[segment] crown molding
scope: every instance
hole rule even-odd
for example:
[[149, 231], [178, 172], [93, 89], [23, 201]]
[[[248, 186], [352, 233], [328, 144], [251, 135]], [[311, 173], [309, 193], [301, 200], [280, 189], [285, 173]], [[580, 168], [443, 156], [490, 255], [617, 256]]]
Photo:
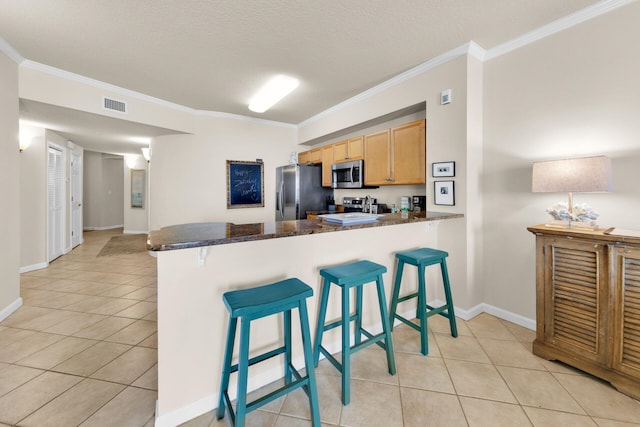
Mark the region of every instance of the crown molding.
[[296, 125], [246, 116], [228, 113], [195, 109], [154, 97], [135, 91], [77, 74], [44, 64], [33, 61], [27, 59], [23, 59], [20, 64], [21, 67], [27, 68], [64, 79], [104, 90], [117, 94], [126, 96], [149, 103], [183, 112], [197, 116], [204, 116], [226, 118], [273, 125], [292, 128], [297, 128]]
[[0, 50], [4, 53], [11, 59], [18, 64], [24, 61], [24, 57], [16, 50], [5, 40], [0, 36]]
[[487, 50], [485, 60], [490, 60], [562, 31], [594, 18], [602, 15], [626, 5], [633, 3], [638, 0], [604, 0], [545, 25], [537, 29], [524, 34], [516, 38]]

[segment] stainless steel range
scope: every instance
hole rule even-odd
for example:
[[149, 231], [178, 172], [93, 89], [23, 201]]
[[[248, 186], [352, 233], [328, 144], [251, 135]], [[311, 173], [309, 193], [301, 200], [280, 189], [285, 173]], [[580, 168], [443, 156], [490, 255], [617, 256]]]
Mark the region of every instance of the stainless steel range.
[[[343, 202], [344, 212], [369, 212], [369, 206], [367, 206], [367, 197], [344, 197]], [[371, 208], [375, 208], [375, 212], [372, 213], [377, 213], [377, 200], [374, 198], [370, 198]]]

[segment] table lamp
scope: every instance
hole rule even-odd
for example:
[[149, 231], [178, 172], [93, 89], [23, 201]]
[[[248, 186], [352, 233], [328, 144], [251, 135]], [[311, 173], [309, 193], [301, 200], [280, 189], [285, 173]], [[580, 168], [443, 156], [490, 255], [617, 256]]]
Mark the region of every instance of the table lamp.
[[558, 222], [553, 225], [562, 225], [570, 228], [574, 225], [597, 228], [595, 221], [599, 215], [586, 204], [573, 205], [573, 192], [609, 192], [613, 190], [610, 159], [605, 156], [590, 157], [534, 162], [532, 174], [532, 192], [568, 192], [568, 204], [558, 203], [546, 210]]

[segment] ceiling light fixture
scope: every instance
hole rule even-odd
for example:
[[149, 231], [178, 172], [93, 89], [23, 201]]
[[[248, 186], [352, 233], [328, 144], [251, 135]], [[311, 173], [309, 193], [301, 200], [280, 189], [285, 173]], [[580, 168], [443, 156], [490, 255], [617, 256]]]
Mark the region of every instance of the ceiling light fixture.
[[283, 75], [279, 75], [269, 80], [251, 100], [248, 107], [252, 111], [259, 113], [263, 113], [295, 89], [299, 85], [299, 81], [297, 79]]

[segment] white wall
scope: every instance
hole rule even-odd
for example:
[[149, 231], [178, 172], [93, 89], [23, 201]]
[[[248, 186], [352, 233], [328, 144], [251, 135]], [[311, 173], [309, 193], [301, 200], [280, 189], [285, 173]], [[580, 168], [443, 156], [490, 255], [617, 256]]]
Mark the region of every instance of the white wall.
[[124, 223], [124, 180], [123, 176], [124, 162], [122, 157], [108, 154], [94, 152], [85, 150], [84, 155], [83, 217], [85, 230], [99, 230], [122, 227]]
[[21, 231], [20, 239], [21, 243], [21, 270], [26, 271], [46, 267], [47, 263], [47, 213], [46, 209], [47, 193], [47, 154], [46, 129], [20, 124], [20, 133], [30, 140], [30, 145], [20, 154], [20, 164], [21, 168], [20, 183], [21, 201], [20, 199]]
[[0, 212], [0, 243], [0, 308], [0, 321], [21, 305], [19, 276], [20, 256], [20, 194], [20, 167], [18, 135], [18, 119], [19, 115], [18, 96], [18, 65], [1, 52], [0, 55], [0, 198], [2, 205]]
[[[249, 223], [271, 221], [275, 220], [275, 168], [288, 163], [291, 151], [295, 150], [295, 128], [254, 120], [240, 120], [236, 118], [200, 116], [197, 120], [197, 128], [194, 135], [171, 135], [154, 138], [151, 144], [150, 181], [150, 229], [154, 230], [169, 225], [194, 222], [217, 221], [239, 223]], [[264, 207], [227, 209], [226, 160], [254, 161], [262, 158], [264, 162]]]
[[135, 157], [132, 169], [145, 170], [145, 191], [142, 208], [131, 208], [131, 169], [128, 164], [128, 161], [125, 157], [124, 172], [123, 192], [124, 202], [124, 233], [133, 234], [143, 234], [148, 233], [149, 229], [148, 223], [149, 213], [149, 185], [148, 162], [140, 155]]
[[640, 229], [640, 119], [640, 57], [635, 50], [633, 41], [640, 39], [640, 3], [634, 3], [485, 63], [484, 108], [484, 208], [485, 264], [484, 281], [486, 302], [531, 318], [535, 318], [535, 275], [534, 236], [526, 231], [527, 226], [542, 223], [550, 219], [544, 210], [557, 201], [566, 201], [566, 194], [531, 193], [531, 165], [532, 161], [603, 154], [611, 157], [615, 192], [608, 194], [575, 194], [574, 203], [587, 202], [601, 214], [600, 223], [604, 226]]

